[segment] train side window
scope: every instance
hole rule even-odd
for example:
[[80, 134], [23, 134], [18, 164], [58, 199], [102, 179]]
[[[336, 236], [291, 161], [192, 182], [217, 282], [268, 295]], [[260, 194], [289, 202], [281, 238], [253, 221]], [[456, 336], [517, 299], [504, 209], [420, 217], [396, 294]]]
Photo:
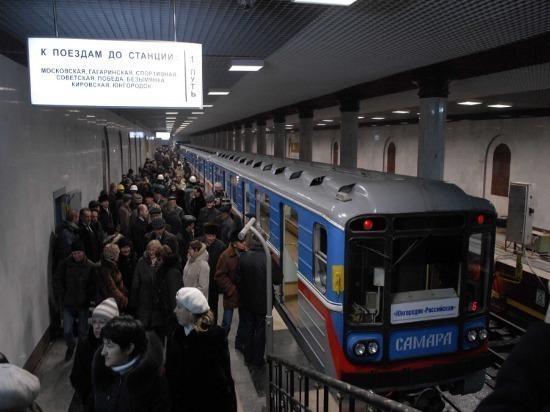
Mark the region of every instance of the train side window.
[[384, 239], [364, 238], [351, 239], [348, 245], [348, 263], [346, 271], [346, 289], [347, 293], [346, 304], [347, 318], [351, 325], [372, 324], [379, 324], [383, 322], [385, 271], [387, 256]]
[[260, 225], [260, 229], [265, 233], [268, 240], [270, 235], [270, 204], [269, 195], [256, 189], [256, 218]]
[[469, 241], [468, 259], [467, 266], [466, 293], [464, 301], [464, 310], [468, 313], [475, 313], [485, 310], [487, 306], [488, 287], [491, 267], [491, 257], [492, 233], [477, 233], [471, 235]]
[[314, 226], [314, 282], [316, 286], [323, 294], [326, 293], [327, 262], [327, 235], [326, 228], [317, 223]]
[[243, 183], [244, 197], [245, 202], [244, 209], [244, 213], [250, 213], [251, 205], [250, 207], [251, 201], [250, 187], [248, 183]]
[[238, 179], [236, 176], [232, 175], [230, 177], [230, 185], [231, 187], [229, 193], [230, 193], [230, 197], [233, 203], [237, 205], [237, 197], [238, 183]]

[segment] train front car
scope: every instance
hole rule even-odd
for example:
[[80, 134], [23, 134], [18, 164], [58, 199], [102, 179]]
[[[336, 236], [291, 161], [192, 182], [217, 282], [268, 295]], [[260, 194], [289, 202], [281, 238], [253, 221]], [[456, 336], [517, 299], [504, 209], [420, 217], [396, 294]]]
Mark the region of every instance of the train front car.
[[447, 183], [411, 178], [400, 181], [393, 180], [384, 184], [364, 186], [370, 209], [379, 212], [359, 215], [346, 222], [346, 247], [345, 279], [342, 345], [344, 356], [335, 358], [341, 379], [355, 385], [381, 391], [408, 390], [439, 385], [454, 394], [476, 393], [483, 386], [485, 369], [488, 365], [487, 346], [490, 282], [492, 274], [496, 217], [493, 206], [486, 200], [470, 197], [455, 186]]

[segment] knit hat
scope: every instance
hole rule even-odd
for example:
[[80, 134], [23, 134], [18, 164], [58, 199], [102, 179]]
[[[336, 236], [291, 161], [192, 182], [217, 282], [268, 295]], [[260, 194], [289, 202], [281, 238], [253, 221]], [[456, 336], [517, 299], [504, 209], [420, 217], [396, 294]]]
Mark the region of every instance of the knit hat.
[[83, 242], [79, 240], [75, 240], [71, 245], [71, 252], [81, 251], [85, 251], [85, 248]]
[[114, 298], [111, 297], [106, 299], [97, 306], [92, 313], [92, 317], [100, 317], [109, 320], [119, 315], [119, 311], [116, 302]]
[[179, 304], [194, 314], [202, 314], [210, 310], [207, 299], [200, 290], [194, 287], [184, 287], [179, 290], [176, 295], [176, 299]]
[[0, 364], [0, 410], [18, 410], [30, 407], [38, 395], [40, 390], [40, 383], [38, 378], [29, 372], [13, 364]]
[[118, 257], [120, 252], [119, 247], [115, 244], [106, 244], [103, 250], [103, 257], [108, 260], [115, 262], [118, 261]]

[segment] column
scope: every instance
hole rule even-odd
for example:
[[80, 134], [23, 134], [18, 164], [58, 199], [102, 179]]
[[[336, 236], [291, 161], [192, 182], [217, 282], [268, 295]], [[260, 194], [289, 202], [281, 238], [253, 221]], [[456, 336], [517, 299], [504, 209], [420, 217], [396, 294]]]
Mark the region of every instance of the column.
[[349, 98], [351, 99], [342, 99], [340, 103], [341, 118], [340, 133], [341, 131], [340, 146], [340, 162], [341, 166], [353, 168], [357, 168], [357, 155], [358, 123], [359, 101], [356, 99]]
[[242, 128], [240, 123], [235, 123], [234, 125], [235, 139], [235, 145], [233, 150], [240, 152], [242, 151], [242, 143], [241, 145], [242, 137]]
[[245, 122], [244, 127], [244, 151], [248, 153], [252, 153], [252, 123], [250, 122]]
[[286, 131], [285, 124], [286, 118], [284, 114], [279, 113], [275, 113], [274, 118], [274, 157], [285, 158], [286, 149]]
[[308, 107], [299, 109], [300, 129], [300, 160], [305, 161], [312, 161], [312, 149], [313, 127], [313, 109]]
[[266, 153], [266, 119], [264, 118], [260, 118], [256, 120], [257, 132], [257, 153], [261, 155], [265, 155]]
[[417, 83], [419, 88], [420, 106], [419, 132], [418, 155], [417, 176], [439, 180], [443, 180], [444, 168], [445, 144], [445, 138], [444, 134], [446, 122], [446, 112], [447, 100], [449, 93], [449, 82], [446, 77], [434, 75], [429, 75], [420, 79]]

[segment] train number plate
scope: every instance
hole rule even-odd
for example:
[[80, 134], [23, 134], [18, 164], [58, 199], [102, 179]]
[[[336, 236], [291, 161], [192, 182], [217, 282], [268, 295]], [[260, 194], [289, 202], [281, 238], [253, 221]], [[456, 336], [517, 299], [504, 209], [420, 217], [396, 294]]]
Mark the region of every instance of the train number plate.
[[455, 352], [457, 350], [458, 334], [458, 327], [453, 324], [448, 326], [412, 329], [393, 332], [390, 336], [390, 341], [389, 356], [391, 360], [401, 359]]

